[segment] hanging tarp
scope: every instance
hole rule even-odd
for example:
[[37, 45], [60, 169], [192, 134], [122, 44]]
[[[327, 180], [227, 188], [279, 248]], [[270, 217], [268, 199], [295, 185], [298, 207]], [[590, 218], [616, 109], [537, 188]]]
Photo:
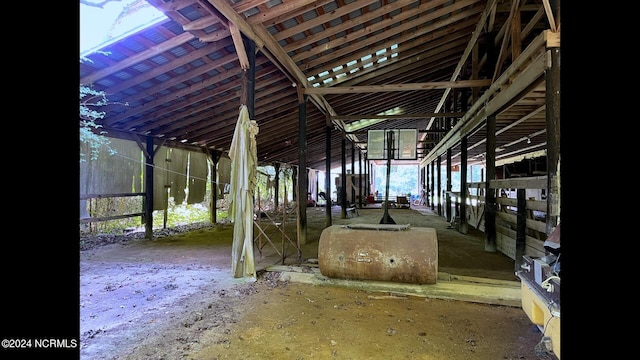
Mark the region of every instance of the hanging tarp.
[[188, 151], [180, 149], [172, 148], [170, 151], [170, 161], [168, 164], [168, 176], [170, 188], [170, 197], [173, 197], [174, 205], [179, 205], [184, 202], [186, 195], [185, 191], [187, 184], [187, 179]]
[[258, 125], [254, 120], [250, 120], [247, 106], [242, 104], [229, 151], [231, 161], [230, 202], [229, 214], [234, 226], [232, 249], [232, 273], [235, 278], [243, 277], [255, 281], [256, 277], [253, 244], [253, 197], [256, 184], [257, 151], [255, 137], [258, 132]]
[[[110, 140], [109, 149], [105, 147], [100, 149], [96, 159], [91, 159], [89, 155], [81, 157], [80, 166], [80, 194], [112, 194], [138, 192], [142, 191], [141, 160], [141, 151], [136, 142], [114, 138]], [[90, 147], [85, 143], [80, 143], [80, 150], [82, 154], [90, 154]]]
[[226, 157], [221, 157], [218, 162], [217, 173], [217, 178], [218, 198], [223, 198], [225, 193], [225, 189], [227, 189], [227, 193], [230, 184], [231, 172], [231, 160]]
[[190, 204], [203, 203], [206, 191], [206, 185], [208, 170], [207, 155], [200, 152], [190, 152], [189, 165], [188, 194], [187, 203]]
[[311, 199], [316, 200], [317, 198], [317, 173], [315, 170], [311, 169], [308, 172], [308, 192], [310, 193]]
[[[97, 194], [118, 194], [142, 191], [142, 169], [141, 165], [142, 153], [137, 144], [133, 141], [113, 138], [109, 140], [109, 146], [99, 149], [97, 158], [92, 159], [90, 155], [91, 149], [87, 143], [80, 142], [80, 149], [81, 155], [79, 169], [80, 180], [79, 184], [80, 195]], [[83, 198], [80, 202], [80, 218], [86, 218], [90, 216], [87, 207], [87, 200]]]
[[169, 185], [168, 172], [168, 164], [170, 161], [170, 149], [167, 147], [159, 147], [154, 155], [153, 188], [153, 210], [165, 210], [165, 204], [168, 194], [166, 185]]

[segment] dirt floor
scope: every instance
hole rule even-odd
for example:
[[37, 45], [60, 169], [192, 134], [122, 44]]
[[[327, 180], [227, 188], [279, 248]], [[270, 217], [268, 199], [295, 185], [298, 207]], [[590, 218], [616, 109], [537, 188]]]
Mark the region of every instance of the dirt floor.
[[[80, 354], [83, 359], [415, 359], [558, 359], [538, 346], [543, 336], [538, 326], [532, 324], [520, 307], [416, 296], [409, 296], [352, 288], [311, 285], [282, 280], [280, 271], [265, 271], [269, 266], [281, 264], [282, 235], [265, 219], [262, 224], [273, 243], [263, 242], [262, 254], [256, 249], [257, 282], [231, 276], [231, 249], [233, 224], [219, 224], [185, 232], [164, 230], [164, 236], [154, 236], [153, 240], [143, 239], [139, 233], [117, 238], [81, 238], [80, 271]], [[465, 236], [450, 228], [443, 218], [426, 209], [413, 207], [409, 209], [390, 209], [389, 214], [397, 224], [435, 228], [438, 236], [438, 271], [457, 275], [515, 281], [514, 262], [504, 254], [484, 252], [483, 234], [475, 229]], [[325, 225], [325, 209], [318, 207], [307, 210], [307, 244], [301, 245], [302, 263], [297, 256], [297, 249], [285, 239], [285, 265], [313, 264], [318, 257], [318, 242]], [[359, 215], [341, 220], [340, 207], [333, 207], [332, 225], [360, 223], [378, 224], [383, 215], [383, 209], [370, 207], [358, 210]], [[279, 216], [285, 227], [285, 234], [296, 242], [295, 218]]]

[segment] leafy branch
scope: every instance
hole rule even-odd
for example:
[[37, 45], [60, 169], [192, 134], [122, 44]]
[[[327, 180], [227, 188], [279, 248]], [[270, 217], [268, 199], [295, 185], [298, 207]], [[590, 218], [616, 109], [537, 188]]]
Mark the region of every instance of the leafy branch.
[[[101, 111], [97, 108], [113, 103], [108, 100], [107, 95], [104, 91], [96, 90], [91, 85], [80, 84], [79, 89], [79, 111], [80, 141], [89, 145], [90, 151], [89, 155], [91, 160], [97, 160], [101, 148], [105, 148], [111, 156], [117, 152], [110, 147], [110, 140], [104, 135], [108, 132], [101, 130], [102, 126], [97, 121], [104, 118], [106, 114], [106, 111]], [[86, 161], [87, 154], [80, 152], [80, 162]], [[81, 57], [79, 62], [91, 62], [91, 60], [85, 57]], [[128, 102], [122, 105], [128, 106]]]
[[[99, 111], [95, 108], [108, 104], [108, 100], [105, 92], [96, 90], [88, 86], [81, 84], [79, 88], [80, 100], [79, 116], [80, 124], [80, 141], [89, 145], [90, 151], [90, 156], [91, 160], [97, 159], [99, 152], [102, 147], [106, 147], [111, 155], [116, 152], [110, 146], [110, 141], [105, 135], [107, 131], [99, 130], [102, 126], [95, 121], [104, 118], [106, 113], [103, 111]], [[80, 153], [80, 161], [86, 161], [87, 154]]]

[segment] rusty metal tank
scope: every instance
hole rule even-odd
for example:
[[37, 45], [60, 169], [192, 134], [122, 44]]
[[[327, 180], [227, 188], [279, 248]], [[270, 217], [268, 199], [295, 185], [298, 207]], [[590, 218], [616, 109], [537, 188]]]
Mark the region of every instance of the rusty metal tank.
[[351, 225], [334, 225], [324, 229], [319, 240], [318, 259], [320, 272], [325, 276], [332, 278], [362, 280], [373, 280], [420, 284], [436, 284], [438, 269], [438, 250], [436, 229], [423, 227], [411, 227], [407, 225], [383, 224], [353, 224]]

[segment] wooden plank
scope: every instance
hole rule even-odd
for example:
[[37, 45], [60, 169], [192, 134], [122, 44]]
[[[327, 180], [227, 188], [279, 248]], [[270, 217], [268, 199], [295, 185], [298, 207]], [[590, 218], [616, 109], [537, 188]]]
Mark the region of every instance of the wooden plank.
[[[544, 212], [546, 212], [546, 207], [547, 205], [546, 200], [526, 200], [526, 206], [527, 210], [534, 210]], [[503, 205], [508, 206], [517, 207], [517, 199], [513, 198], [504, 197], [500, 197], [496, 199], [496, 200], [499, 205]]]
[[537, 211], [546, 212], [547, 210], [547, 204], [546, 200], [526, 200], [526, 208], [529, 210], [533, 210]]
[[[456, 280], [472, 283], [486, 284], [490, 284], [503, 286], [508, 287], [516, 287], [520, 288], [520, 281], [514, 281], [495, 279], [466, 276], [450, 274], [449, 276], [451, 281]], [[447, 274], [445, 273], [438, 273], [441, 274]]]
[[141, 212], [142, 213], [135, 213], [120, 215], [109, 216], [103, 217], [98, 217], [82, 218], [80, 219], [80, 223], [102, 222], [103, 221], [114, 220], [128, 218], [140, 216], [144, 216], [146, 214]]
[[[526, 228], [534, 230], [544, 233], [546, 232], [546, 224], [545, 222], [532, 219], [526, 219]], [[516, 223], [516, 215], [510, 213], [502, 212], [497, 212], [496, 217], [507, 222], [514, 224]]]
[[80, 200], [83, 200], [97, 198], [102, 198], [123, 197], [144, 196], [147, 194], [143, 192], [138, 192], [136, 193], [130, 193], [108, 194], [88, 194], [80, 195]]
[[275, 272], [288, 272], [311, 273], [320, 273], [320, 271], [317, 264], [303, 264], [299, 266], [287, 265], [272, 265], [265, 268], [266, 271]]
[[526, 240], [526, 245], [527, 247], [525, 255], [528, 255], [532, 257], [541, 257], [545, 255], [546, 253], [546, 249], [544, 249], [544, 240], [537, 239], [527, 235]]
[[303, 88], [303, 94], [341, 94], [364, 93], [390, 92], [399, 91], [408, 91], [431, 90], [437, 89], [482, 87], [491, 85], [491, 81], [487, 79], [479, 79], [475, 80], [461, 80], [438, 82], [412, 83], [374, 85], [360, 86], [330, 87], [323, 87]]
[[496, 189], [500, 188], [507, 189], [519, 188], [530, 189], [546, 189], [547, 185], [547, 176], [536, 176], [532, 177], [511, 178], [507, 179], [495, 179], [489, 181], [490, 188]]
[[[496, 240], [497, 250], [506, 255], [513, 260], [515, 260], [516, 248], [516, 242], [515, 238], [512, 238], [506, 235], [502, 232], [497, 229], [496, 234]], [[495, 227], [498, 228], [498, 226]]]
[[484, 227], [483, 225], [484, 219], [484, 203], [478, 202], [475, 206], [468, 204], [467, 207], [467, 223], [477, 229], [483, 231]]
[[[496, 232], [498, 243], [498, 250], [513, 259], [515, 255], [515, 241], [516, 231], [503, 226], [496, 226]], [[545, 250], [543, 245], [544, 241], [535, 238], [528, 235], [526, 235], [525, 254], [532, 257], [541, 257], [545, 255]], [[513, 251], [510, 249], [513, 248]]]
[[453, 277], [451, 281], [440, 281], [436, 284], [422, 285], [381, 281], [353, 280], [329, 278], [320, 274], [285, 271], [281, 273], [279, 280], [321, 286], [334, 286], [374, 292], [382, 292], [432, 298], [463, 301], [488, 304], [521, 307], [521, 291], [519, 281], [494, 283], [469, 277], [465, 278]]

